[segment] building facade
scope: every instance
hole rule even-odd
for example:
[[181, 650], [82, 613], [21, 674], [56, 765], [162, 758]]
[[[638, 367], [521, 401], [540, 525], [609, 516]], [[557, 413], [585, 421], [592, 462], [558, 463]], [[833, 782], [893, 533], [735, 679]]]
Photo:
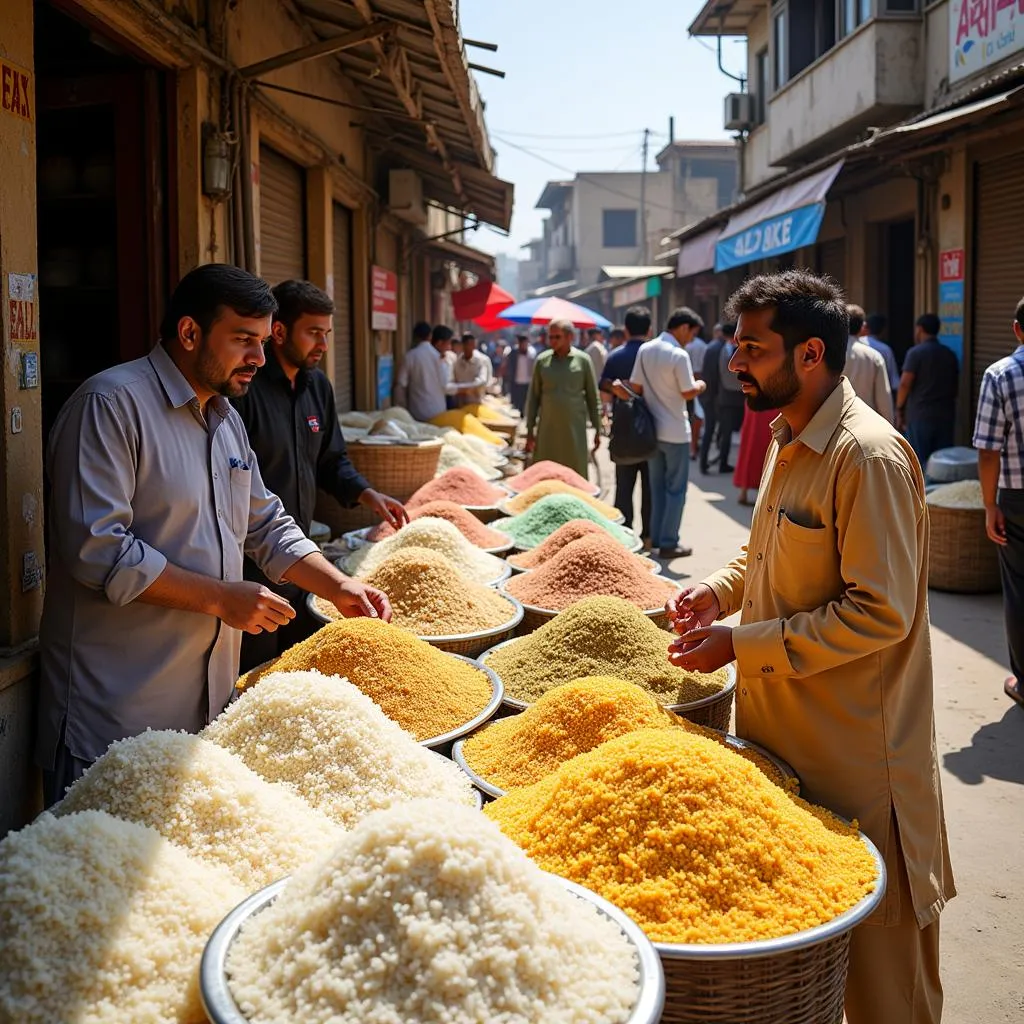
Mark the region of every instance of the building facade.
[[0, 451], [5, 488], [0, 535], [0, 834], [22, 820], [27, 779], [35, 666], [34, 647], [45, 578], [43, 451], [47, 434], [61, 406], [84, 379], [118, 362], [144, 355], [154, 344], [165, 299], [181, 276], [200, 262], [238, 263], [273, 282], [304, 276], [333, 294], [338, 309], [326, 368], [336, 387], [339, 407], [371, 409], [390, 399], [385, 387], [415, 319], [444, 317], [448, 293], [474, 273], [490, 273], [492, 260], [463, 243], [467, 218], [508, 228], [513, 190], [496, 176], [479, 97], [466, 63], [454, 0], [400, 0], [387, 4], [387, 17], [369, 0], [324, 4], [306, 0], [132, 0], [4, 0], [0, 28], [0, 276], [3, 334], [3, 430]]
[[961, 442], [969, 437], [980, 377], [991, 362], [1012, 350], [1011, 315], [1024, 290], [1024, 199], [1024, 4], [1017, 0], [943, 0], [924, 9], [918, 0], [714, 0], [700, 12], [690, 31], [697, 36], [746, 35], [748, 42], [748, 90], [726, 101], [726, 124], [737, 132], [741, 158], [741, 200], [701, 223], [674, 231], [658, 260], [675, 268], [674, 295], [716, 320], [729, 293], [750, 273], [801, 265], [834, 275], [853, 301], [889, 317], [889, 342], [900, 359], [912, 343], [914, 320], [926, 310], [940, 314], [944, 341], [959, 354], [963, 375], [956, 431]]

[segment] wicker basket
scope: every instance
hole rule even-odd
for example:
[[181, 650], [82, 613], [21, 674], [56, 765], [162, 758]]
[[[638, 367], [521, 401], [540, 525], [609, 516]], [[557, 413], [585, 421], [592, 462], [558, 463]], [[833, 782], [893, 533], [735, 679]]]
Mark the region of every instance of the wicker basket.
[[[727, 733], [731, 722], [732, 707], [737, 683], [736, 667], [730, 664], [727, 668], [727, 681], [719, 693], [686, 704], [664, 705], [667, 709], [691, 722]], [[522, 712], [532, 705], [528, 702], [522, 701], [505, 694], [503, 698], [502, 709], [497, 718]], [[497, 651], [511, 644], [520, 642], [521, 636], [498, 644], [481, 654], [476, 662], [487, 671], [493, 671], [487, 664], [488, 658]]]
[[999, 591], [1001, 587], [997, 546], [990, 541], [986, 533], [984, 509], [957, 508], [929, 505], [930, 533], [929, 560], [929, 587], [937, 590], [961, 593], [986, 593]]
[[[505, 795], [506, 791], [477, 774], [469, 765], [464, 755], [464, 745], [469, 736], [453, 744], [452, 758], [469, 778], [477, 789], [487, 801], [500, 798]], [[727, 745], [738, 751], [746, 749], [755, 751], [771, 763], [785, 780], [792, 780], [797, 790], [799, 789], [799, 778], [789, 764], [759, 745], [725, 733], [723, 739]]]
[[[249, 1024], [234, 999], [227, 978], [227, 963], [231, 946], [242, 928], [249, 920], [272, 904], [289, 882], [287, 876], [248, 897], [223, 919], [210, 936], [201, 959], [199, 977], [200, 995], [206, 1015], [211, 1024]], [[597, 909], [601, 915], [615, 923], [636, 954], [638, 980], [636, 1002], [623, 1024], [656, 1024], [662, 1017], [665, 993], [664, 976], [660, 959], [653, 945], [630, 918], [607, 901], [581, 886], [556, 876], [549, 876], [575, 897]]]
[[[563, 609], [549, 609], [530, 605], [523, 603], [524, 615], [518, 631], [519, 636], [527, 635], [554, 619]], [[644, 614], [652, 620], [660, 629], [667, 630], [670, 624], [669, 617], [664, 605], [656, 608], [644, 610]], [[507, 594], [507, 580], [498, 586], [499, 591]], [[665, 580], [666, 583], [672, 583], [676, 588], [677, 592], [681, 591], [681, 586], [673, 581]], [[508, 594], [509, 598], [515, 595]]]
[[[374, 489], [405, 502], [422, 486], [435, 477], [443, 443], [438, 440], [409, 444], [377, 444], [355, 441], [348, 445], [348, 454], [354, 466], [370, 483]], [[314, 517], [328, 524], [335, 535], [373, 525], [380, 520], [374, 513], [360, 506], [353, 509], [345, 509], [334, 499], [319, 490]]]
[[861, 838], [871, 853], [879, 876], [874, 890], [848, 911], [824, 925], [778, 939], [719, 945], [678, 945], [655, 943], [666, 975], [666, 1002], [661, 1024], [842, 1024], [851, 931], [874, 911], [884, 896], [886, 877], [884, 862], [875, 846], [862, 833]]
[[[502, 593], [509, 606], [510, 615], [508, 620], [500, 626], [477, 632], [445, 636], [420, 636], [419, 639], [444, 652], [462, 656], [468, 659], [474, 659], [483, 652], [496, 644], [514, 637], [524, 614], [524, 609], [521, 603], [512, 596]], [[311, 616], [318, 622], [325, 625], [335, 621], [318, 609], [316, 595], [307, 594], [307, 608]]]

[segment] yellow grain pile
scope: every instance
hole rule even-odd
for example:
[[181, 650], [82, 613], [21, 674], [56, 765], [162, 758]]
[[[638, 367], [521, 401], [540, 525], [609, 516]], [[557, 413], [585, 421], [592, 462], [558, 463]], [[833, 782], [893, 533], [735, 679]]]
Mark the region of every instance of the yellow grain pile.
[[[367, 576], [366, 582], [388, 594], [393, 612], [393, 624], [421, 636], [447, 636], [485, 631], [508, 623], [515, 615], [516, 607], [496, 591], [473, 581], [459, 573], [443, 555], [431, 549], [412, 547], [398, 551]], [[340, 618], [340, 614], [331, 603], [317, 598], [317, 607], [332, 619]]]
[[251, 685], [268, 672], [300, 672], [312, 670], [346, 678], [381, 708], [385, 715], [420, 740], [440, 736], [469, 721], [485, 708], [491, 697], [491, 684], [485, 673], [463, 661], [439, 651], [404, 630], [377, 619], [361, 618], [332, 622], [261, 670], [252, 672], [242, 680], [243, 688]]
[[533, 485], [520, 494], [508, 500], [504, 506], [510, 515], [518, 515], [526, 511], [542, 498], [555, 494], [562, 494], [575, 497], [585, 502], [602, 515], [613, 521], [621, 519], [621, 514], [617, 508], [593, 496], [588, 492], [557, 480], [546, 480]]
[[709, 675], [688, 672], [668, 663], [668, 646], [676, 636], [658, 628], [639, 608], [617, 597], [594, 597], [580, 601], [531, 634], [490, 654], [485, 663], [501, 677], [508, 696], [531, 704], [552, 687], [586, 676], [608, 676], [636, 683], [662, 703], [668, 705], [687, 703], [719, 693], [728, 679], [725, 668]]
[[634, 731], [575, 758], [537, 784], [510, 792], [484, 809], [487, 814], [543, 868], [590, 888], [627, 912], [654, 941], [673, 943], [741, 942], [779, 937], [823, 924], [852, 907], [872, 889], [877, 879], [874, 861], [853, 830], [827, 814], [773, 786], [753, 765], [711, 740], [679, 729]]
[[[607, 677], [592, 677], [572, 681], [548, 691], [522, 714], [494, 721], [466, 740], [462, 751], [469, 768], [486, 781], [503, 790], [530, 786], [551, 774], [569, 760], [619, 736], [644, 729], [680, 728], [726, 745], [725, 735], [678, 717], [633, 683]], [[737, 754], [755, 764], [772, 782], [795, 792], [795, 780], [784, 775], [777, 765], [754, 749], [736, 750]]]

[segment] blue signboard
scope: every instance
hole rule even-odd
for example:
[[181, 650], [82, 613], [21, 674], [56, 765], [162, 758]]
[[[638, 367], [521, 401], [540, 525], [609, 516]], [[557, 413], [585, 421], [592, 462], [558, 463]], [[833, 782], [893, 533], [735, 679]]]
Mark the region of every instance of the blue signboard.
[[743, 231], [718, 241], [716, 245], [715, 271], [719, 272], [747, 264], [754, 261], [791, 252], [815, 243], [824, 216], [826, 203], [822, 201], [801, 207], [760, 222]]
[[378, 355], [377, 368], [377, 409], [387, 409], [391, 403], [393, 380], [393, 370], [394, 362], [392, 354]]
[[963, 360], [964, 300], [964, 280], [962, 279], [941, 281], [939, 285], [939, 314], [941, 321], [941, 332], [939, 336], [940, 341], [954, 351], [962, 366]]

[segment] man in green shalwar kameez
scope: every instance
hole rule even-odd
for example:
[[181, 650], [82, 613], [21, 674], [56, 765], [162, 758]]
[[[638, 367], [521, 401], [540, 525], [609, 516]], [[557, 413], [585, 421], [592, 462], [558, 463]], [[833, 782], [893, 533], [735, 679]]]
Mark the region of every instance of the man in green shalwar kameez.
[[591, 361], [586, 354], [573, 348], [575, 329], [569, 320], [551, 321], [548, 330], [549, 348], [536, 359], [526, 407], [527, 438], [525, 450], [533, 455], [534, 461], [550, 460], [565, 465], [586, 478], [588, 471], [588, 449], [586, 431], [588, 418], [595, 430], [594, 451], [600, 447], [601, 421], [597, 387]]

